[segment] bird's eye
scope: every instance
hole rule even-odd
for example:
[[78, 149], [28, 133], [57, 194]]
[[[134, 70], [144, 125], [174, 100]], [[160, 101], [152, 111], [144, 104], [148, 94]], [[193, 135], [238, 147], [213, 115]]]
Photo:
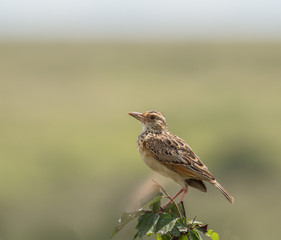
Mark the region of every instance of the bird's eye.
[[152, 120], [156, 119], [156, 116], [155, 115], [151, 115], [150, 118]]

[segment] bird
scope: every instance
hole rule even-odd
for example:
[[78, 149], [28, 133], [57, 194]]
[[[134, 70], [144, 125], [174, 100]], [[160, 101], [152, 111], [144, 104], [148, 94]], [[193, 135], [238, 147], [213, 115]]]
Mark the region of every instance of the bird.
[[142, 123], [142, 131], [139, 135], [137, 141], [138, 149], [143, 160], [150, 168], [160, 174], [173, 180], [181, 186], [181, 190], [173, 196], [173, 200], [182, 193], [180, 200], [182, 202], [190, 186], [203, 192], [208, 192], [204, 181], [212, 184], [219, 189], [229, 202], [233, 203], [234, 199], [215, 178], [208, 169], [207, 167], [199, 158], [185, 141], [179, 137], [173, 134], [168, 130], [165, 116], [161, 112], [152, 110], [154, 111], [147, 111], [142, 113], [136, 112], [129, 112], [128, 114]]

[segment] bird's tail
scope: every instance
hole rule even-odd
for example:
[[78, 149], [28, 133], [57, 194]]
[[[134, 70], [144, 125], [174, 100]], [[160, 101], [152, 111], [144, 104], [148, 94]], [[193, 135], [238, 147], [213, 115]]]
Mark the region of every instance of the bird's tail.
[[214, 184], [222, 193], [230, 203], [233, 203], [234, 202], [234, 198], [224, 189], [222, 185], [221, 185], [216, 181], [212, 182], [212, 184]]

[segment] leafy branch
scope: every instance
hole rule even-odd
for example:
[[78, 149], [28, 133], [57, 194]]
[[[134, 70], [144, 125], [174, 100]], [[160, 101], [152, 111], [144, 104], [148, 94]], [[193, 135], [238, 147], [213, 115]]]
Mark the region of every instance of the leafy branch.
[[[208, 225], [198, 221], [188, 219], [187, 220], [183, 202], [176, 204], [166, 191], [160, 185], [156, 183], [160, 187], [163, 192], [157, 192], [150, 200], [145, 203], [143, 207], [134, 212], [128, 213], [124, 212], [119, 220], [113, 231], [111, 238], [113, 237], [131, 221], [137, 218], [136, 232], [134, 239], [140, 238], [141, 239], [145, 236], [150, 236], [155, 235], [157, 240], [202, 240], [200, 233], [205, 235], [214, 240], [219, 240], [218, 234], [212, 230], [208, 229]], [[164, 210], [161, 206], [161, 199], [166, 198], [170, 199], [171, 203]]]

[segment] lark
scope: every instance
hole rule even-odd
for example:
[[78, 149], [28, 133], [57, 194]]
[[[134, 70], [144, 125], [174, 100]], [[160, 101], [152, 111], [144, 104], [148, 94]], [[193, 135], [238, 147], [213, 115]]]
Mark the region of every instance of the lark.
[[138, 137], [137, 143], [140, 154], [145, 163], [153, 170], [164, 176], [172, 179], [182, 187], [181, 190], [172, 198], [174, 199], [182, 193], [180, 201], [183, 201], [184, 197], [188, 191], [189, 186], [197, 189], [203, 192], [208, 192], [204, 182], [209, 182], [219, 189], [229, 202], [233, 203], [234, 199], [213, 176], [208, 169], [185, 141], [168, 131], [166, 120], [163, 114], [157, 111], [149, 111], [144, 113], [132, 112], [128, 113], [142, 123], [142, 131]]

